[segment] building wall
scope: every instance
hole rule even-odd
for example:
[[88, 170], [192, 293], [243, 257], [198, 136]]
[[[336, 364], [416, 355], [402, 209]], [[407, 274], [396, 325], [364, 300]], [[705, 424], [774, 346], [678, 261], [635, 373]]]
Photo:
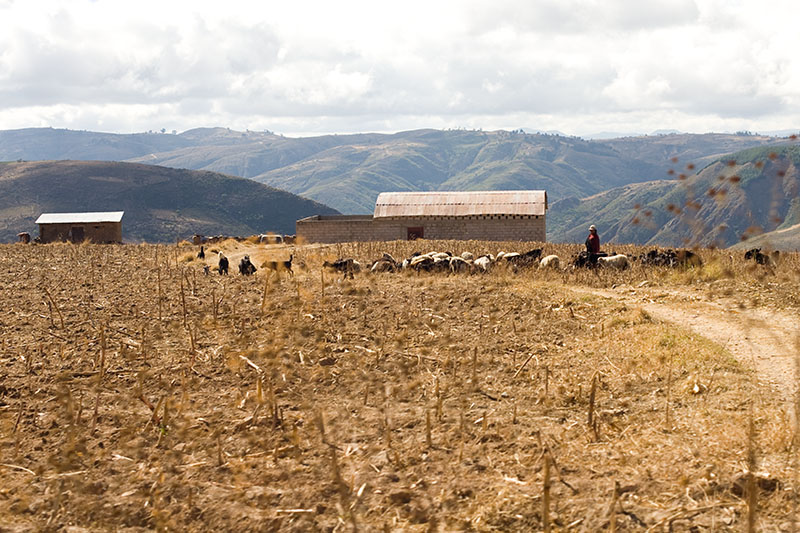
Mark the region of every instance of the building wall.
[[[89, 240], [96, 243], [113, 243], [122, 242], [121, 222], [105, 222], [103, 223], [91, 223], [83, 224], [79, 223], [63, 224], [40, 224], [40, 240], [45, 243], [49, 242], [76, 241]], [[75, 239], [73, 236], [73, 228], [83, 228], [83, 239]]]
[[545, 216], [516, 216], [494, 215], [496, 216], [440, 217], [373, 218], [368, 216], [326, 216], [310, 217], [296, 222], [296, 234], [309, 242], [325, 243], [403, 240], [408, 238], [409, 228], [422, 228], [424, 239], [508, 241], [508, 240], [531, 241], [546, 241]]

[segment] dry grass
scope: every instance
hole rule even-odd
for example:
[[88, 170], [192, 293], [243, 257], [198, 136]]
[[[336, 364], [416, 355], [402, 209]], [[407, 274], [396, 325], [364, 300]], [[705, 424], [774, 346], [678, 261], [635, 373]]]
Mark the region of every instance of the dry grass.
[[[488, 275], [401, 274], [359, 275], [352, 281], [321, 271], [322, 260], [349, 255], [365, 262], [388, 251], [400, 259], [415, 250], [524, 251], [536, 244], [424, 241], [294, 248], [296, 277], [202, 276], [203, 260], [187, 260], [191, 249], [172, 246], [0, 246], [0, 289], [7, 304], [0, 311], [0, 473], [0, 523], [11, 530], [57, 530], [72, 524], [93, 530], [124, 529], [280, 531], [338, 530], [477, 531], [542, 529], [588, 531], [690, 530], [742, 530], [747, 521], [747, 501], [742, 489], [750, 449], [768, 479], [759, 482], [757, 523], [764, 531], [786, 526], [793, 502], [792, 429], [782, 403], [756, 384], [753, 374], [716, 345], [612, 301], [571, 291], [570, 286], [648, 285], [655, 290], [690, 289], [740, 300], [757, 288], [761, 304], [797, 309], [797, 257], [792, 255], [768, 275], [728, 259], [725, 251], [702, 251], [706, 267], [685, 272], [635, 267], [628, 271], [493, 272]], [[546, 251], [567, 258], [579, 247], [545, 244]], [[243, 254], [244, 244], [227, 242], [212, 248]], [[548, 503], [543, 502], [546, 457], [550, 457]], [[289, 249], [255, 250], [280, 259]], [[755, 433], [747, 436], [751, 412]]]

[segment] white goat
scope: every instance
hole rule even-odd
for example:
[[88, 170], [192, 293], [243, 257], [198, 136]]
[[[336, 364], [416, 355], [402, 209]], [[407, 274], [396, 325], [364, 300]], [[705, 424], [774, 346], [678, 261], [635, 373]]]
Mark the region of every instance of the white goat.
[[543, 258], [542, 258], [539, 264], [540, 268], [545, 268], [560, 269], [560, 258], [556, 255], [549, 255]]
[[622, 254], [612, 255], [614, 256], [602, 257], [598, 257], [598, 265], [601, 266], [622, 270], [628, 268], [629, 264], [627, 256]]
[[494, 262], [494, 258], [491, 254], [489, 255], [485, 255], [480, 257], [475, 260], [473, 264], [482, 272], [487, 272], [491, 267]]
[[449, 266], [452, 273], [463, 272], [469, 272], [472, 263], [460, 257], [455, 256], [450, 258], [449, 262]]

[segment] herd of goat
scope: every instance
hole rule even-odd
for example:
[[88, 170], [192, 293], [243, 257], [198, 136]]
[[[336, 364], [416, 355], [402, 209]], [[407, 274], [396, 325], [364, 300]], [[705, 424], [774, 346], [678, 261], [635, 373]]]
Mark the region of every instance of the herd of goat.
[[[697, 267], [703, 264], [699, 255], [691, 250], [654, 249], [636, 256], [613, 253], [588, 254], [585, 250], [573, 256], [568, 264], [563, 265], [558, 255], [544, 255], [541, 247], [523, 253], [513, 252], [500, 252], [496, 255], [487, 254], [476, 257], [469, 251], [456, 256], [450, 252], [415, 253], [400, 262], [387, 253], [365, 266], [354, 258], [340, 258], [335, 261], [324, 261], [323, 267], [336, 271], [351, 279], [355, 273], [368, 270], [373, 273], [406, 271], [423, 272], [484, 273], [499, 265], [515, 270], [533, 268], [557, 270], [586, 268], [591, 269], [600, 268], [622, 270], [629, 268], [633, 262], [646, 266], [675, 268], [680, 267]], [[775, 265], [780, 252], [762, 253], [760, 249], [751, 249], [744, 254], [745, 260], [771, 267]], [[293, 275], [292, 265], [293, 255], [286, 261], [266, 261], [261, 266], [272, 271], [286, 271]], [[257, 270], [245, 255], [239, 266], [240, 274], [251, 275]], [[220, 274], [228, 274], [228, 259], [219, 251], [219, 265], [217, 269]], [[205, 257], [202, 246], [198, 257]]]
[[363, 270], [374, 272], [395, 272], [405, 270], [421, 272], [484, 273], [498, 265], [503, 265], [514, 270], [529, 268], [551, 269], [560, 270], [566, 268], [607, 268], [621, 270], [628, 269], [633, 261], [646, 265], [674, 267], [685, 266], [698, 266], [703, 263], [698, 255], [688, 250], [654, 250], [636, 257], [614, 253], [610, 254], [602, 253], [592, 256], [586, 252], [581, 252], [573, 257], [569, 263], [564, 266], [558, 255], [543, 255], [543, 248], [538, 248], [523, 253], [511, 252], [500, 252], [496, 255], [487, 254], [476, 257], [471, 252], [464, 252], [460, 255], [455, 255], [450, 252], [434, 252], [422, 253], [416, 252], [400, 262], [387, 253], [368, 265], [363, 265], [353, 258], [341, 258], [332, 262], [326, 261], [323, 266], [340, 272], [347, 277]]
[[[636, 256], [631, 256], [615, 253], [603, 253], [592, 255], [585, 251], [578, 253], [564, 266], [558, 255], [543, 255], [543, 249], [537, 248], [524, 253], [510, 252], [500, 252], [496, 255], [488, 254], [475, 257], [471, 252], [463, 252], [460, 256], [447, 252], [414, 253], [409, 258], [399, 261], [387, 253], [367, 266], [352, 258], [341, 258], [333, 262], [325, 261], [323, 266], [332, 269], [352, 278], [355, 273], [365, 270], [373, 272], [394, 272], [406, 270], [421, 272], [485, 273], [497, 265], [503, 265], [514, 270], [533, 268], [563, 270], [563, 269], [600, 268], [623, 270], [629, 268], [633, 262], [646, 266], [674, 268], [685, 267], [700, 267], [704, 263], [698, 254], [690, 250], [654, 249]], [[760, 249], [753, 249], [745, 252], [745, 260], [771, 267], [775, 266], [779, 253], [764, 254]]]

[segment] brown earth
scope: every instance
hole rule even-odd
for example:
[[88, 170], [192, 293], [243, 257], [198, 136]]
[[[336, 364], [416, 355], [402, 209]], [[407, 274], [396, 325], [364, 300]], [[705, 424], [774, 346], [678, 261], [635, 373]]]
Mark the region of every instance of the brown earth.
[[[751, 321], [729, 318], [794, 312], [797, 288], [792, 261], [772, 275], [734, 271], [731, 278], [714, 268], [675, 273], [638, 268], [622, 273], [513, 271], [500, 269], [485, 276], [407, 273], [357, 276], [351, 281], [321, 270], [322, 261], [348, 254], [365, 261], [387, 251], [401, 258], [419, 244], [393, 243], [323, 247], [250, 247], [225, 242], [219, 246], [234, 262], [246, 251], [256, 264], [295, 255], [295, 276], [203, 276], [202, 265], [214, 266], [213, 247], [201, 263], [190, 246], [0, 246], [0, 473], [0, 531], [348, 531], [352, 530], [445, 531], [574, 530], [663, 531], [743, 530], [749, 512], [764, 531], [791, 527], [796, 471], [792, 445], [794, 433], [786, 401], [737, 359], [736, 335], [725, 333], [712, 342], [689, 331], [696, 324], [728, 320], [760, 347], [771, 341]], [[429, 247], [498, 251], [495, 243], [424, 243]], [[744, 473], [757, 470], [755, 506], [746, 499]], [[726, 299], [748, 302], [748, 309], [732, 312]], [[583, 292], [587, 288], [613, 295], [613, 299]], [[759, 305], [753, 305], [751, 288], [759, 287]], [[768, 353], [784, 354], [777, 339]]]

